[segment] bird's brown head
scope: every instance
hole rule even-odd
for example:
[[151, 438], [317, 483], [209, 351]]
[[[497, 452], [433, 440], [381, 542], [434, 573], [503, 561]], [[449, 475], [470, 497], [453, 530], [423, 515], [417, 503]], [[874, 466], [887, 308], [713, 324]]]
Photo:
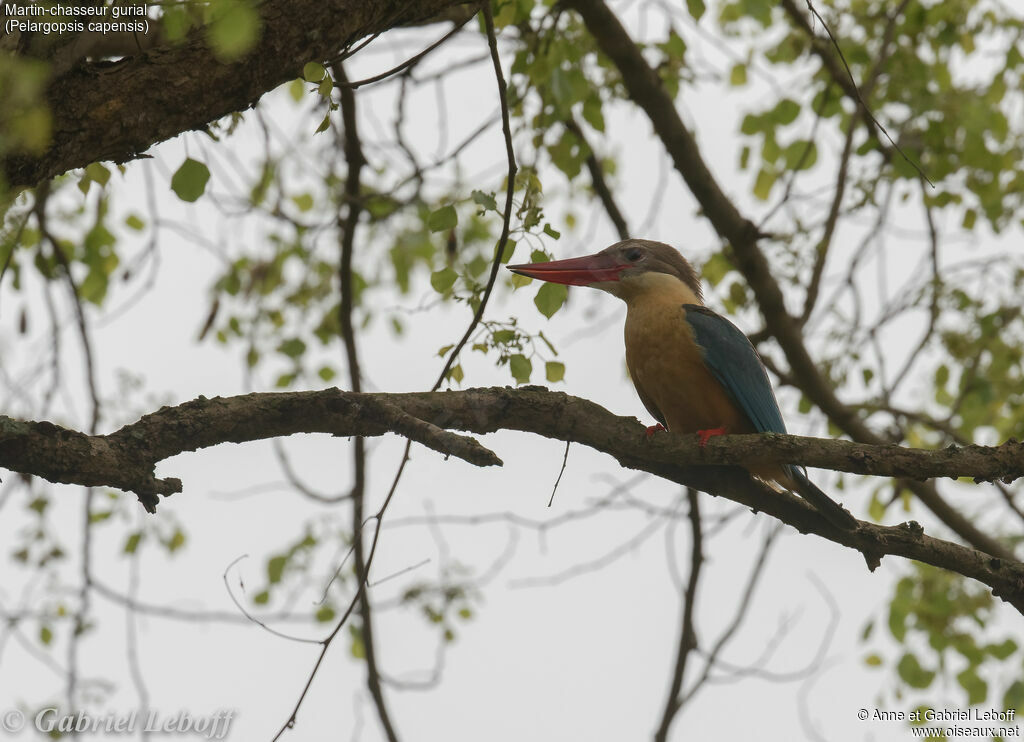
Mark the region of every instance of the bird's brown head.
[[662, 288], [678, 281], [696, 297], [698, 303], [702, 303], [702, 293], [699, 278], [690, 263], [674, 248], [664, 243], [640, 239], [629, 239], [614, 244], [591, 256], [549, 262], [508, 266], [509, 270], [522, 275], [550, 282], [598, 288], [628, 301], [632, 295], [648, 290]]

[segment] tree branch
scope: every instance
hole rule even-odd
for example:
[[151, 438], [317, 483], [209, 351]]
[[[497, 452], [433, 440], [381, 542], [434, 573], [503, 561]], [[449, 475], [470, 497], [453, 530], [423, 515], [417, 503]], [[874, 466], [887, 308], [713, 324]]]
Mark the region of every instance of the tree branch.
[[313, 392], [259, 393], [226, 398], [202, 398], [174, 407], [165, 407], [109, 435], [90, 436], [45, 422], [23, 422], [0, 416], [0, 466], [58, 482], [117, 487], [135, 492], [151, 511], [159, 496], [181, 491], [181, 480], [155, 478], [153, 466], [168, 456], [228, 442], [240, 442], [292, 434], [320, 432], [336, 435], [381, 435], [392, 430], [390, 422], [397, 419], [434, 450], [461, 455], [479, 465], [501, 464], [499, 458], [475, 441], [440, 429], [452, 428], [482, 434], [504, 429], [531, 432], [558, 440], [576, 442], [613, 456], [624, 467], [643, 470], [772, 515], [804, 533], [813, 533], [862, 552], [873, 569], [887, 553], [918, 560], [980, 580], [1024, 614], [1024, 564], [924, 535], [916, 522], [890, 528], [862, 522], [858, 531], [838, 530], [798, 497], [769, 489], [734, 465], [763, 461], [815, 464], [843, 471], [905, 477], [954, 476], [1010, 480], [1024, 475], [1024, 445], [1013, 440], [994, 448], [975, 446], [928, 451], [777, 435], [722, 436], [701, 447], [687, 436], [661, 435], [649, 440], [636, 419], [617, 416], [590, 401], [536, 387], [393, 394], [357, 394], [331, 389]]
[[698, 494], [694, 489], [688, 487], [687, 492], [691, 530], [691, 563], [689, 576], [684, 595], [681, 624], [676, 659], [671, 678], [669, 693], [659, 726], [654, 735], [655, 742], [666, 742], [672, 722], [682, 706], [681, 697], [682, 687], [686, 672], [687, 662], [691, 652], [697, 648], [698, 644], [694, 622], [694, 608], [697, 589], [704, 560], [703, 549], [703, 533], [701, 523]]
[[27, 186], [96, 161], [124, 162], [138, 157], [151, 146], [186, 131], [201, 129], [223, 116], [253, 107], [264, 94], [282, 83], [300, 76], [305, 62], [330, 59], [362, 37], [421, 19], [434, 17], [447, 8], [461, 4], [461, 0], [373, 0], [336, 0], [327, 4], [313, 0], [267, 0], [258, 5], [262, 23], [261, 36], [249, 55], [233, 64], [220, 63], [207, 44], [204, 29], [196, 29], [180, 44], [148, 49], [114, 67], [82, 62], [52, 81], [45, 92], [52, 116], [52, 144], [41, 156], [13, 155], [0, 162], [9, 184]]
[[258, 393], [209, 399], [204, 397], [173, 407], [164, 407], [108, 435], [90, 435], [45, 422], [20, 421], [0, 415], [0, 467], [60, 483], [116, 487], [145, 497], [144, 504], [182, 490], [180, 479], [156, 479], [152, 468], [166, 458], [228, 442], [239, 443], [304, 433], [325, 433], [337, 436], [376, 436], [394, 432], [441, 453], [455, 456], [477, 466], [503, 465], [500, 459], [476, 440], [449, 431], [447, 427], [481, 434], [510, 429], [583, 444], [614, 456], [622, 465], [661, 474], [663, 465], [687, 471], [703, 486], [717, 481], [706, 473], [718, 467], [782, 462], [851, 473], [919, 480], [941, 477], [1010, 482], [1024, 475], [1024, 444], [1012, 439], [997, 447], [972, 445], [930, 450], [777, 434], [715, 436], [703, 448], [688, 436], [659, 435], [648, 441], [637, 419], [617, 416], [591, 401], [529, 385], [518, 389], [494, 387], [442, 392], [394, 393], [354, 393], [333, 389], [305, 392]]

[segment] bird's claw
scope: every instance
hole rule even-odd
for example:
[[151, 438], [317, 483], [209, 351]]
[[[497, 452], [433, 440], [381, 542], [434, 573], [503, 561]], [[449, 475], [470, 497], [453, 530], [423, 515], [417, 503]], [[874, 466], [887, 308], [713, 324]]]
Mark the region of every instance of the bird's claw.
[[712, 437], [720, 435], [725, 435], [728, 430], [724, 427], [702, 430], [698, 430], [696, 433], [699, 439], [699, 446], [702, 448], [706, 447], [708, 440]]
[[647, 426], [645, 433], [647, 440], [654, 436], [654, 434], [660, 431], [666, 431], [666, 428], [660, 422], [655, 425], [651, 426]]

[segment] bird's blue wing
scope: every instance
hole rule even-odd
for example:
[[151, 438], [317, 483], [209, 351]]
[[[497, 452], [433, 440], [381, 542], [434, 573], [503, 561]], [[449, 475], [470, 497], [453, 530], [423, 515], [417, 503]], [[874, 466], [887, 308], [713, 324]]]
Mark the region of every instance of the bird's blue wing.
[[[705, 364], [752, 423], [758, 432], [786, 433], [786, 428], [766, 372], [755, 350], [745, 335], [727, 319], [700, 305], [684, 305], [687, 320], [693, 331], [695, 341], [702, 353]], [[793, 481], [797, 493], [812, 504], [822, 515], [835, 525], [846, 530], [857, 530], [858, 522], [843, 508], [810, 482], [802, 468], [786, 464], [781, 468]]]
[[686, 312], [686, 319], [693, 331], [695, 341], [702, 353], [705, 364], [752, 423], [758, 432], [786, 433], [786, 428], [766, 372], [756, 351], [742, 331], [725, 318], [702, 306], [688, 304], [683, 307]]

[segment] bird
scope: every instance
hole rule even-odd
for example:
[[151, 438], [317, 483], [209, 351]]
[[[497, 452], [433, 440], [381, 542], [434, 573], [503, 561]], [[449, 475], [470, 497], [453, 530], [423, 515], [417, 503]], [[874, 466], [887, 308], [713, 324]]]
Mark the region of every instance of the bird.
[[[764, 365], [746, 335], [729, 320], [705, 306], [698, 273], [677, 249], [664, 243], [642, 239], [626, 239], [586, 257], [508, 266], [509, 271], [538, 280], [602, 290], [626, 302], [627, 308], [624, 330], [627, 369], [640, 400], [659, 424], [647, 428], [648, 437], [660, 429], [676, 434], [696, 434], [702, 448], [712, 436], [730, 433], [787, 433], [786, 427]], [[857, 530], [859, 521], [810, 481], [802, 468], [788, 464], [768, 464], [747, 469], [767, 484], [797, 493], [833, 525], [844, 530]]]

